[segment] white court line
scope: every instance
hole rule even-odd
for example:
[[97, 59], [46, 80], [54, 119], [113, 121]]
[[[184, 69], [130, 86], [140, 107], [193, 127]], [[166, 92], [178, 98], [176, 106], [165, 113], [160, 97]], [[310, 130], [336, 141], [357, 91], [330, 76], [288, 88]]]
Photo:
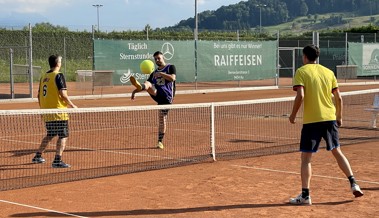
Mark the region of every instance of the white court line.
[[[296, 172], [289, 171], [277, 170], [265, 168], [255, 167], [251, 166], [237, 165], [230, 165], [232, 166], [242, 168], [252, 169], [266, 171], [272, 172], [276, 172], [290, 174], [300, 175], [300, 173]], [[346, 180], [346, 178], [335, 177], [331, 176], [316, 175], [312, 175], [312, 177], [316, 177], [332, 179], [341, 180]], [[371, 181], [359, 180], [355, 180], [357, 181], [365, 183], [374, 184], [379, 184], [379, 182]]]
[[39, 207], [32, 206], [30, 205], [22, 204], [14, 202], [12, 202], [4, 200], [0, 200], [0, 202], [11, 204], [19, 206], [31, 208], [35, 209], [49, 212], [53, 213], [60, 214], [73, 217], [85, 218], [89, 218], [87, 217], [81, 216], [73, 214], [57, 211], [43, 208]]

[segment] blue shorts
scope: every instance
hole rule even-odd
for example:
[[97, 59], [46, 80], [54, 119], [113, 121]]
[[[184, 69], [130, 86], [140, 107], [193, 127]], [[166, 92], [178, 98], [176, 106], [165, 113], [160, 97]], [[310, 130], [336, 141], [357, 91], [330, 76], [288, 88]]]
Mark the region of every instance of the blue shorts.
[[339, 142], [339, 138], [338, 127], [336, 121], [327, 121], [323, 122], [319, 122], [315, 123], [304, 124], [301, 132], [300, 151], [305, 152], [317, 152], [322, 138], [326, 141], [326, 149], [329, 151], [335, 148], [340, 146]]
[[58, 138], [66, 138], [69, 136], [68, 121], [66, 120], [62, 120], [64, 121], [52, 121], [46, 122], [47, 136], [52, 137], [53, 137], [57, 135], [60, 137]]

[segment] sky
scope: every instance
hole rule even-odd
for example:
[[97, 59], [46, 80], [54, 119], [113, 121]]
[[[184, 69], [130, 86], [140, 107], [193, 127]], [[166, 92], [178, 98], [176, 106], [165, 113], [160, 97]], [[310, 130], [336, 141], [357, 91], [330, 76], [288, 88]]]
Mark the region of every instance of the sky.
[[[101, 31], [124, 30], [143, 30], [148, 23], [153, 29], [172, 26], [183, 20], [194, 17], [195, 11], [195, 0], [94, 0], [0, 0], [0, 27], [21, 26], [27, 26], [30, 22], [33, 26], [34, 23], [48, 22], [54, 25], [64, 26], [72, 30], [91, 30], [93, 24], [97, 28], [99, 17], [99, 27]], [[224, 5], [225, 6], [238, 3], [243, 0], [197, 0], [197, 9], [199, 13], [206, 10], [215, 10]], [[104, 5], [98, 8], [92, 5]], [[97, 9], [99, 12], [97, 17]]]

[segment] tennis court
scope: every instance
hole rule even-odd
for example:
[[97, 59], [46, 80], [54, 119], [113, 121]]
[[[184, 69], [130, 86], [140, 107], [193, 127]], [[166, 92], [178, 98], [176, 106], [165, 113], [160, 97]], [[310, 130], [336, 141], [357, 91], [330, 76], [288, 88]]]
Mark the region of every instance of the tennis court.
[[[7, 148], [2, 150], [1, 176], [4, 183], [22, 185], [26, 183], [55, 184], [5, 191], [1, 192], [0, 207], [4, 217], [251, 217], [287, 217], [291, 216], [314, 217], [336, 216], [353, 217], [374, 217], [377, 213], [379, 182], [377, 146], [378, 131], [368, 127], [372, 114], [363, 112], [367, 104], [359, 104], [361, 99], [372, 103], [373, 93], [366, 97], [345, 98], [350, 107], [345, 107], [346, 113], [353, 115], [345, 120], [346, 128], [341, 128], [341, 141], [344, 145], [343, 150], [351, 162], [353, 170], [365, 193], [363, 198], [354, 200], [347, 183], [331, 155], [322, 150], [314, 158], [313, 165], [314, 175], [311, 188], [314, 205], [310, 207], [296, 207], [287, 204], [288, 198], [297, 195], [300, 189], [299, 162], [299, 153], [293, 152], [297, 147], [300, 124], [290, 125], [287, 116], [291, 101], [278, 101], [274, 107], [267, 103], [229, 105], [223, 104], [215, 105], [214, 130], [217, 162], [212, 161], [210, 144], [212, 124], [209, 120], [211, 109], [205, 104], [198, 106], [171, 108], [169, 118], [169, 130], [165, 140], [168, 149], [162, 150], [153, 149], [156, 135], [157, 117], [157, 110], [119, 110], [94, 113], [90, 111], [71, 115], [71, 135], [63, 159], [74, 166], [67, 170], [52, 170], [49, 164], [35, 165], [28, 164], [45, 131], [35, 115], [30, 117], [31, 129], [17, 132], [11, 125], [22, 125], [22, 121], [7, 121], [8, 132], [2, 133], [2, 144]], [[202, 98], [206, 103], [220, 95], [224, 101], [241, 100], [242, 93], [214, 93], [193, 96], [187, 103], [196, 103]], [[96, 102], [104, 106], [121, 105], [130, 99], [75, 100], [79, 106]], [[255, 94], [264, 99], [264, 92], [275, 92], [279, 95], [293, 94], [288, 88], [268, 91], [252, 91], [245, 99], [253, 99]], [[121, 174], [130, 172], [136, 173], [77, 181], [73, 180]], [[51, 160], [55, 146], [45, 157]], [[140, 102], [149, 101], [144, 97], [140, 97]], [[362, 87], [344, 88], [348, 91]], [[16, 181], [11, 177], [23, 177]]]

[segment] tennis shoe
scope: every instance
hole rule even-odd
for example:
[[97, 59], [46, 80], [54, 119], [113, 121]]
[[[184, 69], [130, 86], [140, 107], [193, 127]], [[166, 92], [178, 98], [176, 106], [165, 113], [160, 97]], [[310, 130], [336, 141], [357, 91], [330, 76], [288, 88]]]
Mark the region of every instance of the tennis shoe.
[[52, 163], [52, 167], [55, 168], [69, 168], [72, 166], [68, 164], [67, 164], [60, 160], [61, 161], [55, 161]]
[[35, 156], [34, 158], [33, 156], [32, 163], [40, 164], [41, 163], [45, 163], [45, 159], [43, 157], [39, 156]]
[[158, 142], [157, 146], [156, 147], [160, 149], [164, 149], [164, 146], [162, 142]]
[[360, 185], [354, 184], [351, 188], [351, 190], [355, 197], [360, 197], [364, 195], [359, 186]]
[[311, 198], [312, 197], [308, 196], [304, 198], [303, 199], [302, 194], [299, 195], [295, 198], [290, 198], [289, 202], [290, 204], [299, 205], [309, 205], [313, 204], [311, 202]]
[[134, 78], [136, 77], [131, 76], [130, 79], [131, 84], [136, 87], [137, 90], [140, 91], [142, 90], [142, 85]]

